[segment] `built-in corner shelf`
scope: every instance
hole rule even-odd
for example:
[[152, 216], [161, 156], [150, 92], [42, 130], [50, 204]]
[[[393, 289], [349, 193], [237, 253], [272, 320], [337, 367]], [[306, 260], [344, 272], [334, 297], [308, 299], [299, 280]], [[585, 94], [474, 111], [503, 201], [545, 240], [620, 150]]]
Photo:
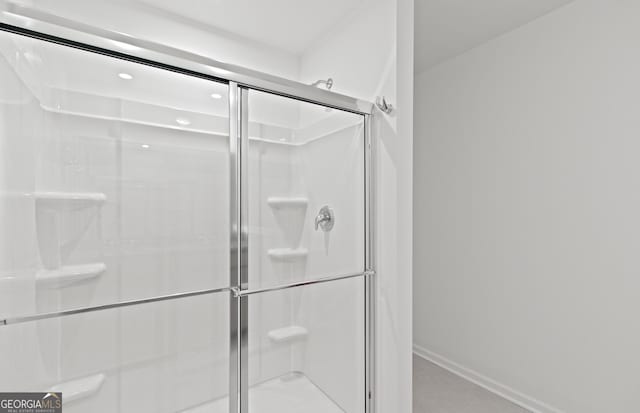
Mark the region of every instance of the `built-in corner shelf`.
[[277, 248], [275, 249], [271, 249], [267, 251], [268, 256], [272, 259], [278, 261], [293, 261], [302, 259], [306, 258], [308, 254], [308, 250], [305, 248]]
[[36, 278], [37, 286], [44, 288], [56, 288], [61, 287], [98, 277], [100, 275], [106, 271], [106, 265], [103, 263], [92, 263], [90, 264], [75, 265], [69, 266], [64, 266], [60, 268], [48, 270], [47, 269], [41, 270], [36, 274]]
[[274, 209], [295, 208], [305, 208], [308, 204], [308, 199], [304, 197], [268, 197], [267, 200], [267, 204]]
[[36, 192], [34, 195], [37, 201], [53, 208], [66, 208], [70, 207], [75, 208], [84, 208], [103, 204], [107, 198], [104, 193], [94, 192]]
[[272, 330], [268, 332], [268, 336], [271, 341], [275, 343], [281, 343], [304, 339], [308, 336], [308, 331], [306, 328], [299, 326], [289, 326], [281, 328]]
[[90, 397], [99, 391], [103, 384], [106, 378], [105, 374], [101, 373], [99, 374], [93, 375], [70, 381], [57, 384], [49, 389], [50, 392], [63, 392], [63, 405], [73, 401]]

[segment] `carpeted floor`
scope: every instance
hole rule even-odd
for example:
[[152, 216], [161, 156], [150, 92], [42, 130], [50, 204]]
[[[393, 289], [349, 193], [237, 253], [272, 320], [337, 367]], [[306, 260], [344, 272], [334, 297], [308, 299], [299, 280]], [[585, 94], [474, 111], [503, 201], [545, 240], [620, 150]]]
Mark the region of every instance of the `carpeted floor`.
[[414, 355], [413, 364], [413, 413], [529, 413], [529, 411], [510, 402], [466, 380], [461, 378], [422, 358]]

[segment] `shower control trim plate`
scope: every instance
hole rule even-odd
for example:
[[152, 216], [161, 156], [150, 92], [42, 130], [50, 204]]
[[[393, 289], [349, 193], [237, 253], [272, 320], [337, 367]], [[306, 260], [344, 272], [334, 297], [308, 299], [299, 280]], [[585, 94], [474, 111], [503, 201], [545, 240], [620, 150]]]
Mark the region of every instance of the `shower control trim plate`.
[[318, 214], [315, 219], [315, 230], [321, 229], [325, 232], [331, 231], [334, 225], [335, 221], [335, 216], [332, 208], [326, 205], [320, 209]]

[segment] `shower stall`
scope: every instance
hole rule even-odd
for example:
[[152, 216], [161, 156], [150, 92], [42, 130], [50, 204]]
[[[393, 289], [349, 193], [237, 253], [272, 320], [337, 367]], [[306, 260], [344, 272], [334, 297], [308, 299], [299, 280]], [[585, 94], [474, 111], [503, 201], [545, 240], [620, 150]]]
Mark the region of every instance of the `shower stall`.
[[161, 45], [106, 32], [74, 34], [72, 41], [59, 26], [43, 32], [1, 23], [0, 30], [0, 324], [0, 392], [62, 392], [65, 413], [97, 412], [372, 413], [374, 282], [371, 218], [372, 179], [371, 104], [324, 90], [224, 64]]

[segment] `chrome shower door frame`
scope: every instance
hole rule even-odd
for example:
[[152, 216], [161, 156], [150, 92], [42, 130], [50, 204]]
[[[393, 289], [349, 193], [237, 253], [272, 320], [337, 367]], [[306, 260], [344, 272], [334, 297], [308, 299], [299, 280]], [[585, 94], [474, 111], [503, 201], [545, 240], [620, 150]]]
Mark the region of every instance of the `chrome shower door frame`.
[[[368, 113], [360, 113], [364, 118], [364, 183], [364, 272], [324, 277], [307, 281], [295, 282], [266, 288], [248, 289], [248, 260], [250, 248], [248, 237], [249, 224], [248, 219], [248, 154], [249, 150], [248, 123], [248, 91], [254, 88], [231, 81], [229, 85], [230, 142], [231, 170], [231, 216], [230, 225], [231, 243], [230, 254], [231, 258], [230, 275], [232, 296], [230, 306], [231, 316], [230, 377], [229, 404], [231, 413], [249, 413], [248, 352], [249, 329], [248, 310], [248, 300], [251, 295], [277, 291], [345, 279], [362, 277], [364, 281], [364, 358], [364, 387], [363, 392], [365, 413], [374, 413], [375, 407], [375, 287], [373, 214], [374, 164], [373, 156], [374, 146], [372, 136], [372, 115]], [[308, 102], [308, 99], [301, 99], [273, 91], [268, 93]]]
[[[56, 312], [0, 319], [0, 326], [148, 303], [228, 291], [230, 295], [230, 323], [229, 408], [231, 413], [248, 413], [248, 300], [250, 295], [356, 277], [364, 278], [365, 295], [364, 324], [365, 362], [363, 398], [366, 413], [375, 413], [375, 363], [376, 285], [374, 237], [375, 142], [372, 131], [373, 104], [296, 82], [240, 67], [219, 62], [206, 57], [120, 33], [76, 23], [26, 7], [14, 5], [10, 13], [24, 16], [47, 24], [47, 33], [4, 23], [0, 16], [0, 32], [6, 32], [166, 70], [228, 84], [229, 111], [230, 201], [230, 257], [230, 287], [167, 295], [91, 307], [85, 307]], [[358, 114], [364, 116], [364, 273], [340, 275], [256, 290], [248, 289], [248, 156], [248, 93], [249, 89], [256, 90]], [[113, 50], [108, 46], [114, 42], [125, 42], [136, 46], [139, 50], [127, 53]]]

